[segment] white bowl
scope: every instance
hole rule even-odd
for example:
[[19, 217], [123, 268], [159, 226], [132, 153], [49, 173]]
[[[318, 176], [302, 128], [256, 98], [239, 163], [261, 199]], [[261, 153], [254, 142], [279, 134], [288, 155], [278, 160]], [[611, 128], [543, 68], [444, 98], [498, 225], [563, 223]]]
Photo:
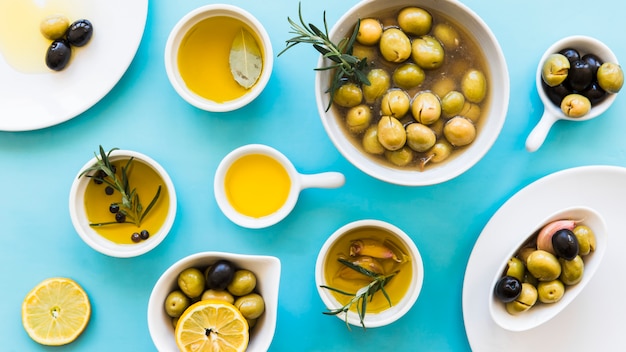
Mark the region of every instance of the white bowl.
[[251, 331], [247, 352], [268, 351], [274, 335], [277, 318], [278, 298], [281, 269], [281, 264], [278, 258], [270, 256], [247, 255], [217, 252], [200, 252], [181, 259], [172, 265], [160, 276], [151, 293], [148, 304], [147, 312], [148, 328], [154, 344], [158, 350], [163, 352], [178, 351], [174, 336], [174, 330], [171, 319], [165, 311], [164, 304], [167, 295], [177, 287], [177, 275], [188, 267], [206, 267], [220, 259], [229, 260], [237, 267], [247, 269], [255, 273], [257, 280], [257, 291], [263, 297], [265, 304], [265, 311]]
[[[511, 249], [499, 267], [495, 269], [489, 297], [489, 308], [492, 319], [502, 328], [512, 331], [525, 331], [536, 327], [548, 321], [557, 315], [571, 303], [592, 279], [600, 265], [606, 251], [608, 234], [605, 222], [602, 216], [593, 209], [586, 207], [572, 207], [557, 212], [547, 217], [530, 233], [519, 233], [519, 241], [517, 246]], [[505, 270], [509, 260], [528, 239], [545, 225], [553, 221], [562, 219], [581, 220], [581, 224], [587, 225], [594, 233], [596, 238], [596, 249], [584, 257], [584, 274], [580, 283], [566, 287], [564, 295], [558, 302], [548, 304], [538, 303], [525, 312], [514, 315], [509, 314], [506, 310], [505, 304], [496, 298], [493, 289]]]
[[[490, 70], [488, 83], [490, 95], [488, 114], [480, 119], [486, 119], [479, 129], [475, 140], [460, 153], [449, 160], [436, 165], [430, 165], [425, 171], [413, 170], [403, 170], [386, 166], [360, 151], [346, 135], [343, 127], [338, 123], [341, 119], [335, 116], [332, 108], [326, 111], [330, 97], [326, 93], [331, 77], [331, 71], [317, 71], [315, 83], [316, 98], [319, 114], [324, 127], [331, 140], [342, 155], [356, 167], [370, 176], [389, 183], [411, 186], [430, 185], [447, 181], [461, 174], [473, 166], [487, 153], [498, 137], [506, 117], [509, 99], [509, 75], [504, 55], [496, 38], [490, 29], [477, 14], [459, 1], [406, 0], [374, 1], [360, 1], [340, 18], [330, 31], [329, 35], [334, 42], [349, 35], [358, 19], [367, 17], [379, 12], [410, 6], [415, 6], [436, 12], [442, 13], [455, 20], [474, 36], [476, 42], [480, 44]], [[317, 67], [329, 65], [321, 56]]]
[[563, 49], [572, 48], [577, 50], [581, 56], [590, 53], [597, 55], [604, 62], [610, 62], [618, 64], [618, 59], [608, 46], [596, 39], [588, 36], [577, 35], [566, 37], [556, 42], [547, 49], [539, 61], [536, 73], [536, 88], [540, 98], [544, 106], [544, 112], [539, 122], [529, 135], [526, 142], [526, 150], [533, 152], [540, 148], [548, 134], [549, 130], [555, 122], [559, 120], [578, 121], [585, 121], [596, 117], [602, 114], [612, 105], [616, 98], [617, 94], [608, 94], [602, 102], [593, 106], [587, 114], [581, 117], [575, 118], [570, 117], [564, 114], [560, 107], [554, 104], [548, 97], [542, 85], [542, 71], [543, 65], [548, 56], [558, 52]]
[[175, 220], [177, 208], [177, 200], [174, 186], [169, 176], [163, 167], [150, 157], [134, 151], [126, 150], [114, 150], [109, 157], [113, 161], [133, 157], [136, 162], [141, 162], [152, 168], [160, 177], [164, 183], [163, 187], [167, 190], [169, 197], [169, 205], [165, 221], [158, 231], [151, 233], [147, 240], [130, 244], [119, 244], [111, 241], [96, 232], [89, 224], [85, 208], [85, 191], [89, 182], [93, 182], [92, 178], [83, 176], [79, 177], [84, 171], [96, 163], [96, 156], [88, 161], [79, 171], [71, 187], [69, 199], [69, 210], [72, 223], [78, 234], [85, 243], [95, 250], [108, 256], [125, 258], [139, 256], [151, 250], [160, 244], [168, 234]]
[[[165, 67], [169, 81], [178, 94], [191, 105], [203, 110], [215, 112], [224, 112], [238, 109], [248, 104], [261, 94], [270, 79], [273, 66], [273, 51], [269, 35], [263, 26], [252, 14], [241, 8], [226, 4], [211, 4], [202, 6], [193, 10], [180, 19], [171, 31], [165, 46]], [[261, 75], [255, 85], [245, 94], [241, 97], [230, 101], [222, 102], [216, 102], [200, 96], [189, 89], [180, 74], [178, 67], [178, 53], [180, 45], [188, 31], [204, 19], [221, 16], [234, 18], [247, 25], [257, 34], [260, 41], [259, 45], [263, 46], [263, 66]]]
[[[391, 324], [406, 314], [412, 307], [416, 301], [420, 293], [424, 277], [424, 269], [422, 259], [419, 251], [414, 243], [406, 233], [397, 227], [384, 221], [367, 219], [365, 220], [360, 220], [349, 223], [336, 230], [325, 242], [320, 250], [316, 261], [315, 274], [316, 285], [321, 299], [329, 310], [340, 308], [342, 306], [331, 293], [328, 289], [321, 287], [321, 285], [327, 285], [325, 277], [325, 263], [327, 254], [334, 244], [338, 241], [345, 235], [357, 229], [370, 228], [376, 228], [381, 229], [391, 235], [407, 249], [412, 271], [412, 279], [407, 292], [402, 299], [391, 307], [378, 313], [366, 313], [363, 323], [368, 328], [379, 327]], [[354, 311], [350, 310], [347, 315], [344, 313], [340, 313], [336, 316], [354, 326], [362, 326], [358, 314]], [[377, 296], [383, 293], [377, 292]]]

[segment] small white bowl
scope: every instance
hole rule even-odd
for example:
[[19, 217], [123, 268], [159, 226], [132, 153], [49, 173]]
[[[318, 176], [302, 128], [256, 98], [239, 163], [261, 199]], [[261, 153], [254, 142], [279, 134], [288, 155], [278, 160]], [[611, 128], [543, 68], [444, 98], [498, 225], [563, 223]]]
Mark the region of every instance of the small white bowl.
[[[211, 4], [196, 8], [181, 18], [171, 31], [166, 43], [164, 56], [166, 72], [171, 85], [182, 98], [192, 105], [203, 110], [215, 112], [224, 112], [238, 109], [248, 104], [261, 94], [270, 79], [273, 66], [273, 51], [269, 35], [263, 26], [252, 14], [241, 8], [226, 4]], [[178, 53], [181, 43], [190, 29], [203, 20], [219, 16], [231, 17], [249, 26], [257, 35], [260, 41], [259, 45], [263, 47], [263, 66], [261, 75], [255, 85], [243, 96], [234, 100], [223, 102], [216, 102], [200, 96], [189, 89], [183, 79], [178, 69]]]
[[[492, 319], [502, 328], [512, 331], [525, 331], [536, 327], [548, 321], [557, 315], [572, 302], [591, 280], [599, 267], [607, 249], [607, 239], [608, 235], [606, 225], [602, 216], [593, 209], [586, 207], [572, 207], [557, 212], [549, 216], [543, 221], [530, 233], [519, 233], [519, 244], [510, 251], [496, 270], [493, 278], [489, 298], [489, 308]], [[494, 288], [497, 282], [502, 276], [507, 266], [509, 259], [514, 256], [522, 245], [532, 236], [544, 226], [553, 221], [562, 219], [582, 220], [581, 224], [587, 225], [594, 233], [596, 238], [596, 249], [584, 257], [584, 274], [580, 283], [570, 286], [566, 286], [564, 296], [557, 302], [548, 304], [538, 303], [526, 311], [512, 316], [506, 311], [505, 304], [495, 297]]]
[[559, 106], [556, 105], [549, 99], [542, 86], [542, 71], [543, 65], [548, 56], [558, 52], [563, 49], [572, 48], [577, 50], [581, 56], [591, 52], [596, 55], [605, 62], [610, 62], [618, 64], [618, 59], [608, 46], [594, 38], [586, 36], [577, 35], [563, 38], [552, 45], [547, 49], [539, 61], [536, 73], [536, 88], [540, 98], [544, 106], [544, 112], [538, 123], [529, 135], [526, 141], [526, 149], [531, 152], [538, 150], [545, 140], [553, 124], [558, 120], [577, 121], [585, 121], [596, 117], [602, 114], [612, 105], [616, 98], [617, 94], [608, 94], [606, 98], [600, 103], [592, 107], [589, 113], [581, 117], [573, 118], [565, 115]]
[[181, 259], [172, 265], [160, 276], [151, 293], [148, 304], [147, 311], [148, 328], [155, 347], [160, 351], [178, 351], [174, 335], [174, 329], [171, 318], [165, 313], [164, 303], [167, 295], [177, 287], [177, 275], [188, 267], [206, 267], [220, 259], [228, 260], [233, 263], [236, 267], [250, 270], [257, 276], [257, 292], [263, 297], [265, 304], [265, 311], [251, 331], [247, 352], [268, 351], [273, 339], [277, 318], [279, 288], [281, 269], [281, 264], [278, 258], [270, 256], [247, 255], [217, 252], [200, 252]]
[[[325, 265], [326, 257], [330, 249], [345, 235], [359, 229], [376, 228], [381, 229], [392, 236], [407, 249], [412, 271], [412, 281], [404, 297], [389, 308], [378, 313], [365, 313], [364, 324], [366, 328], [380, 327], [391, 324], [402, 317], [412, 308], [420, 293], [424, 277], [424, 269], [422, 259], [419, 251], [414, 243], [406, 233], [392, 224], [378, 220], [365, 219], [349, 223], [336, 230], [325, 242], [320, 250], [316, 261], [315, 274], [316, 285], [321, 299], [329, 310], [343, 307], [327, 288], [320, 287], [327, 284], [325, 277]], [[351, 310], [347, 313], [340, 313], [335, 316], [355, 326], [362, 326], [358, 314]], [[376, 295], [383, 294], [377, 291]]]
[[96, 163], [96, 156], [87, 162], [79, 171], [71, 187], [69, 199], [69, 210], [72, 223], [78, 234], [85, 243], [95, 250], [108, 256], [124, 258], [139, 256], [151, 250], [160, 244], [168, 234], [175, 220], [177, 208], [177, 200], [174, 186], [169, 176], [163, 167], [150, 157], [134, 151], [126, 150], [115, 150], [110, 155], [110, 160], [114, 161], [133, 157], [135, 161], [144, 163], [153, 169], [160, 177], [164, 183], [163, 187], [167, 190], [169, 197], [169, 204], [168, 213], [163, 225], [146, 240], [131, 244], [120, 244], [112, 242], [96, 232], [89, 224], [86, 213], [84, 196], [87, 185], [94, 180], [85, 176], [79, 177], [84, 171]]

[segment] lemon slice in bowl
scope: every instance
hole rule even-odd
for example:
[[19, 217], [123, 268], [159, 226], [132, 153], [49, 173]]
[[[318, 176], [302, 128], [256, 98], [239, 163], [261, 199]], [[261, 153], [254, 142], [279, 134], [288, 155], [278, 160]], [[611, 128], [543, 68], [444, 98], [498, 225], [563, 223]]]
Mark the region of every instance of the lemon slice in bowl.
[[249, 341], [249, 330], [247, 321], [238, 309], [233, 305], [227, 302], [211, 299], [197, 302], [186, 309], [179, 319], [175, 331], [175, 339], [180, 351], [214, 352], [223, 351], [245, 351]]
[[26, 296], [22, 305], [22, 321], [24, 328], [30, 337], [40, 344], [54, 346], [65, 345], [75, 340], [83, 331], [89, 322], [91, 311], [91, 306], [87, 294], [79, 284], [69, 278], [49, 278], [36, 285]]

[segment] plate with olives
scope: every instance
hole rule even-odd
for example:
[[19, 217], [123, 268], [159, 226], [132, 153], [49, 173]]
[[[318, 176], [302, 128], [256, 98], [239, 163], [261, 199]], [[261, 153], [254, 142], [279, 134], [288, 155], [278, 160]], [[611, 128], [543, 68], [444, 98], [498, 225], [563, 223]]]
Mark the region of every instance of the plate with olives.
[[111, 91], [129, 67], [136, 53], [142, 38], [147, 16], [148, 0], [126, 1], [121, 0], [101, 1], [78, 1], [64, 0], [56, 2], [47, 2], [25, 1], [13, 7], [13, 2], [0, 4], [0, 74], [0, 105], [4, 108], [0, 118], [0, 131], [24, 131], [41, 129], [64, 122], [77, 116], [93, 106]]
[[[623, 215], [623, 200], [626, 196], [626, 168], [598, 165], [571, 168], [548, 175], [523, 188], [504, 203], [486, 224], [475, 244], [466, 267], [462, 296], [463, 317], [467, 336], [472, 350], [480, 351], [577, 350], [610, 350], [621, 343], [623, 317], [626, 313], [626, 306], [621, 304], [626, 283], [619, 279], [623, 262], [623, 249], [626, 244], [626, 236], [622, 236], [626, 221]], [[526, 321], [526, 327], [503, 327], [492, 314], [492, 308], [502, 308], [499, 313], [508, 314], [503, 308], [504, 303], [494, 301], [496, 280], [502, 275], [508, 274], [514, 276], [506, 262], [523, 244], [525, 240], [554, 220], [587, 220], [587, 225], [595, 230], [596, 240], [595, 254], [587, 254], [586, 274], [588, 281], [577, 295], [573, 288], [566, 286], [562, 299], [572, 299], [568, 304], [550, 318], [534, 308], [549, 309], [560, 307], [537, 306], [517, 315], [507, 315], [506, 319], [532, 319], [527, 313], [537, 313], [538, 322]], [[599, 258], [587, 257], [598, 255], [603, 245], [605, 252], [593, 275], [592, 261]], [[607, 231], [602, 230], [603, 222]]]

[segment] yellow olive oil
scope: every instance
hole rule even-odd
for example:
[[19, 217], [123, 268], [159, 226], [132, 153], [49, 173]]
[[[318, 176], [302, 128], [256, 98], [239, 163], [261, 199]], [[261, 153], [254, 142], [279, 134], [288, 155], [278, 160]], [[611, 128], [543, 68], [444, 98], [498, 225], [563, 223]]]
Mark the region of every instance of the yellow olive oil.
[[254, 31], [247, 25], [235, 18], [224, 16], [216, 16], [201, 21], [192, 27], [181, 42], [178, 53], [178, 67], [182, 78], [189, 89], [196, 94], [210, 100], [220, 103], [234, 100], [244, 95], [248, 90], [237, 83], [234, 78], [229, 65], [229, 57], [232, 44], [235, 37], [243, 28], [252, 34], [258, 44], [260, 42]]
[[291, 186], [291, 181], [288, 173], [282, 165], [272, 157], [261, 154], [250, 154], [237, 159], [226, 172], [224, 184], [227, 198], [229, 202], [237, 212], [250, 217], [258, 218], [272, 214], [281, 208], [285, 203], [288, 197]]
[[[161, 192], [157, 202], [146, 216], [139, 227], [130, 222], [91, 227], [106, 239], [119, 244], [132, 244], [131, 235], [135, 232], [139, 232], [145, 229], [153, 236], [164, 223], [168, 213], [170, 199], [165, 183], [152, 167], [134, 158], [127, 173], [131, 189], [135, 188], [144, 209], [149, 205], [156, 193], [160, 184]], [[106, 184], [97, 184], [90, 179], [85, 192], [85, 209], [89, 223], [102, 223], [115, 221], [115, 216], [109, 210], [110, 203], [121, 203], [121, 195], [116, 190], [111, 196], [105, 193]], [[126, 165], [128, 159], [114, 161], [118, 177], [121, 173], [122, 166]]]
[[[372, 239], [382, 243], [390, 244], [394, 251], [402, 251], [405, 260], [401, 264], [390, 259], [378, 259], [386, 275], [395, 271], [399, 272], [386, 284], [385, 289], [393, 305], [397, 304], [406, 294], [413, 278], [413, 271], [407, 249], [390, 233], [384, 229], [373, 227], [359, 228], [347, 233], [338, 240], [329, 250], [324, 263], [324, 276], [328, 286], [350, 293], [355, 293], [372, 281], [366, 278], [362, 280], [348, 279], [338, 276], [339, 271], [347, 266], [338, 261], [339, 258], [349, 259], [349, 249], [352, 241], [363, 239]], [[374, 296], [372, 301], [367, 303], [366, 313], [379, 313], [391, 307], [380, 290]], [[352, 297], [329, 290], [342, 306], [347, 304]], [[350, 309], [356, 311], [354, 304]]]
[[48, 16], [58, 14], [64, 15], [72, 22], [85, 16], [85, 2], [80, 0], [6, 0], [0, 2], [0, 54], [6, 63], [16, 70], [25, 73], [35, 73], [50, 72], [45, 63], [45, 58], [48, 47], [52, 41], [45, 38], [40, 32], [40, 22]]

